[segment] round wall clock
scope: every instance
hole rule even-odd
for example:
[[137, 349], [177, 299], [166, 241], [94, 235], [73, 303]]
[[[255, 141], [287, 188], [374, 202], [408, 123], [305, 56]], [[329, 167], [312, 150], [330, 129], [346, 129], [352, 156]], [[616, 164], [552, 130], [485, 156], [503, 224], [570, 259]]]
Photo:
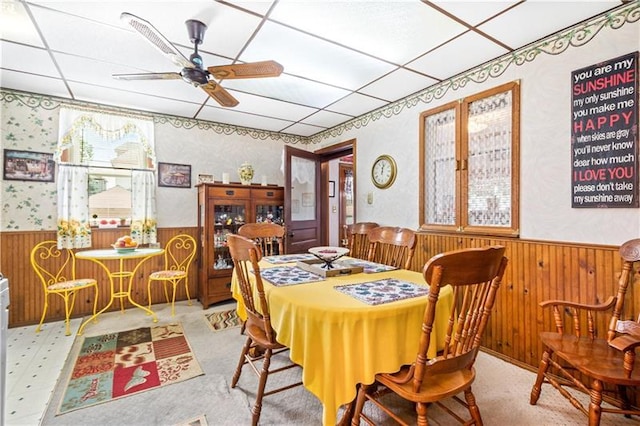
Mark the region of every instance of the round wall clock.
[[394, 159], [388, 155], [381, 155], [374, 161], [371, 172], [372, 181], [376, 187], [384, 189], [390, 187], [395, 181], [397, 171], [397, 167]]

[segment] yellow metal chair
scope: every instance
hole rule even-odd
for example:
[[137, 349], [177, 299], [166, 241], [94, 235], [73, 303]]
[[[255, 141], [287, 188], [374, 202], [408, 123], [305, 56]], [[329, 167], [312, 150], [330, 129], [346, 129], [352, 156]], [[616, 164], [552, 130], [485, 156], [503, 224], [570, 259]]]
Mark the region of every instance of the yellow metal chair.
[[43, 311], [40, 322], [36, 329], [36, 333], [40, 332], [43, 323], [49, 306], [49, 295], [53, 294], [59, 296], [64, 300], [66, 335], [70, 335], [70, 319], [74, 306], [77, 292], [82, 289], [93, 287], [95, 291], [93, 314], [95, 315], [97, 306], [98, 294], [97, 280], [92, 278], [76, 278], [76, 259], [72, 250], [66, 249], [58, 249], [56, 241], [45, 241], [38, 244], [31, 250], [30, 261], [32, 267], [41, 281], [45, 295]]
[[149, 309], [151, 309], [151, 288], [152, 282], [162, 282], [166, 300], [169, 304], [169, 298], [167, 288], [168, 284], [172, 286], [171, 310], [171, 315], [175, 316], [175, 299], [177, 286], [183, 281], [185, 286], [188, 304], [191, 305], [188, 282], [189, 270], [192, 263], [195, 257], [197, 246], [195, 239], [189, 235], [185, 234], [181, 234], [175, 236], [170, 239], [165, 248], [164, 259], [164, 270], [153, 272], [150, 276], [148, 282], [148, 297]]

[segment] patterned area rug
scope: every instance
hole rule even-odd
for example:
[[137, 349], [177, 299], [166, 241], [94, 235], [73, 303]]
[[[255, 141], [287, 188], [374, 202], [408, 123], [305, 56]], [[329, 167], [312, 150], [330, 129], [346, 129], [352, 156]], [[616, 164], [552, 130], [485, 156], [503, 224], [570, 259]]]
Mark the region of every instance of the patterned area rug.
[[205, 315], [206, 318], [209, 325], [213, 331], [218, 331], [229, 328], [237, 327], [241, 325], [241, 321], [237, 314], [236, 309], [232, 310], [224, 311], [210, 313]]
[[178, 426], [207, 426], [208, 424], [206, 420], [206, 417], [203, 413], [203, 415], [190, 419], [177, 425]]
[[180, 324], [170, 324], [161, 326], [148, 327], [85, 338], [75, 362], [57, 414], [60, 414], [113, 400], [151, 389], [176, 383], [204, 374], [193, 353]]

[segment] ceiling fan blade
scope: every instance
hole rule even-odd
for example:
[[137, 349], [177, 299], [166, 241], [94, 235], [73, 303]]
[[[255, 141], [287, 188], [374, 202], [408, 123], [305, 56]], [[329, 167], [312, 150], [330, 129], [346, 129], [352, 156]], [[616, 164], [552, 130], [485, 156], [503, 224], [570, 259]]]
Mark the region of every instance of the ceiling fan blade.
[[263, 61], [259, 62], [248, 63], [217, 66], [208, 67], [208, 71], [218, 80], [225, 79], [238, 79], [249, 78], [272, 77], [277, 77], [282, 73], [283, 69], [282, 65], [274, 61]]
[[129, 74], [114, 74], [113, 77], [117, 79], [124, 80], [160, 80], [181, 79], [182, 77], [180, 73], [174, 72], [166, 72], [162, 73], [151, 73]]
[[221, 105], [227, 107], [235, 107], [239, 102], [225, 89], [216, 82], [211, 81], [204, 85], [198, 86], [210, 95], [214, 99]]
[[139, 33], [149, 42], [162, 53], [168, 57], [176, 65], [182, 68], [193, 68], [194, 66], [177, 48], [156, 29], [148, 22], [143, 19], [123, 11], [120, 19], [125, 21]]

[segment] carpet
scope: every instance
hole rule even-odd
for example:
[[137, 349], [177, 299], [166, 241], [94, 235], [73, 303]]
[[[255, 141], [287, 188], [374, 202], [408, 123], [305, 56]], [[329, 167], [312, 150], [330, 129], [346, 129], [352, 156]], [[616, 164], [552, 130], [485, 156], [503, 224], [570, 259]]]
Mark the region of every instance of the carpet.
[[180, 382], [204, 374], [187, 340], [181, 324], [169, 324], [161, 326], [145, 327], [84, 338], [67, 383], [57, 414], [60, 414], [117, 399], [148, 390]]
[[206, 417], [203, 413], [203, 415], [190, 419], [177, 425], [178, 426], [207, 426], [208, 424], [206, 420]]
[[207, 322], [213, 331], [218, 331], [223, 330], [229, 328], [237, 327], [241, 325], [241, 321], [237, 314], [236, 310], [235, 309], [229, 310], [210, 313], [205, 315]]

